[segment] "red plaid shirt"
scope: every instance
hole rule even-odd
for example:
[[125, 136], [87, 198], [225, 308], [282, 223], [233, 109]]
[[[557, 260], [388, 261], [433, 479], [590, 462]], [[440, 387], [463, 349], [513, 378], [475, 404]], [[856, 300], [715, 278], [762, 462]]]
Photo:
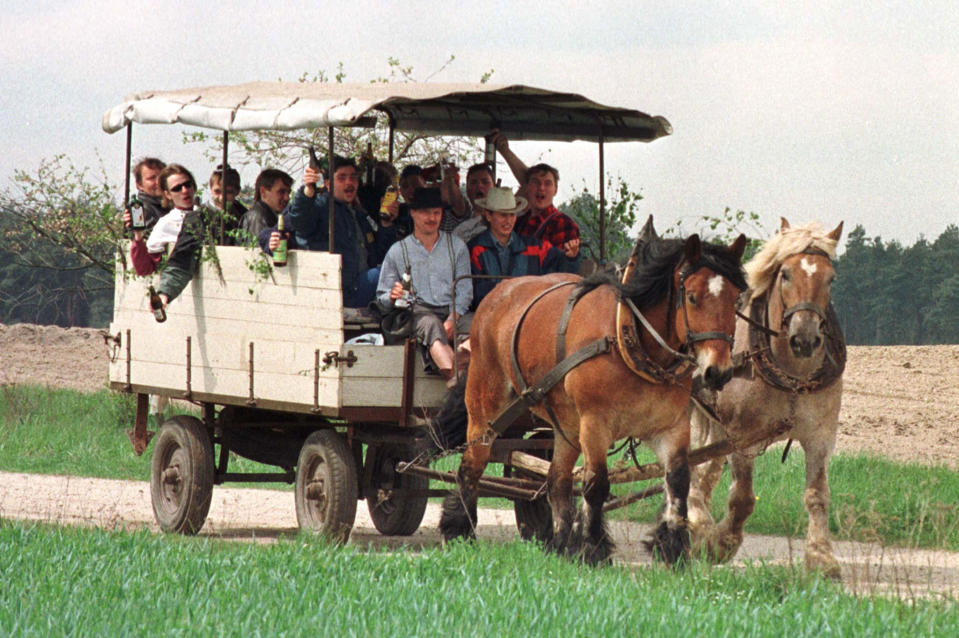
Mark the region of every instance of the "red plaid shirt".
[[580, 237], [579, 227], [574, 220], [551, 205], [539, 216], [532, 211], [517, 220], [514, 230], [521, 236], [534, 237], [541, 241], [545, 240], [554, 246], [561, 248], [567, 242]]

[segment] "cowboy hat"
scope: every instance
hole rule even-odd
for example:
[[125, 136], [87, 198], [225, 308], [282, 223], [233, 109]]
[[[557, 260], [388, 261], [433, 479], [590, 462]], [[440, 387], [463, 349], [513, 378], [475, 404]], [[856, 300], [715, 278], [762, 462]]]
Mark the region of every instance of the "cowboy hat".
[[517, 214], [526, 209], [528, 205], [528, 201], [523, 197], [514, 195], [511, 189], [507, 187], [494, 187], [489, 190], [486, 197], [475, 200], [476, 206], [488, 211], [509, 214]]

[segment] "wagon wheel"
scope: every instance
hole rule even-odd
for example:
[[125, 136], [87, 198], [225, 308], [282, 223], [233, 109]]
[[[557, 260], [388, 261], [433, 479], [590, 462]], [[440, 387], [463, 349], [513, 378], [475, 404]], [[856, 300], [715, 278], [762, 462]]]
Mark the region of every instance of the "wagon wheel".
[[332, 430], [318, 430], [308, 437], [301, 448], [296, 471], [295, 494], [295, 504], [298, 523], [301, 529], [314, 531], [324, 535], [337, 542], [346, 542], [354, 524], [358, 497], [357, 476], [353, 455], [344, 438]]
[[[542, 542], [546, 541], [551, 537], [552, 525], [552, 510], [545, 493], [533, 500], [517, 499], [513, 500], [516, 525], [523, 540], [535, 539]], [[553, 453], [551, 449], [534, 449], [527, 452], [530, 454], [551, 461]], [[538, 440], [547, 439], [552, 440], [553, 436], [552, 432], [536, 432], [527, 439], [530, 440]], [[504, 473], [509, 471], [509, 467], [504, 467]]]
[[202, 527], [210, 508], [214, 476], [213, 445], [207, 430], [199, 419], [182, 414], [171, 418], [162, 425], [157, 436], [151, 462], [151, 499], [156, 520], [163, 531], [195, 535]]
[[367, 463], [372, 462], [372, 493], [367, 496], [367, 506], [375, 528], [383, 535], [394, 536], [407, 536], [413, 534], [418, 528], [424, 516], [428, 502], [428, 495], [391, 495], [392, 489], [414, 490], [427, 490], [429, 486], [429, 478], [411, 474], [402, 474], [395, 471], [395, 466], [398, 461], [407, 461], [415, 457], [414, 449], [408, 445], [369, 446], [367, 454]]

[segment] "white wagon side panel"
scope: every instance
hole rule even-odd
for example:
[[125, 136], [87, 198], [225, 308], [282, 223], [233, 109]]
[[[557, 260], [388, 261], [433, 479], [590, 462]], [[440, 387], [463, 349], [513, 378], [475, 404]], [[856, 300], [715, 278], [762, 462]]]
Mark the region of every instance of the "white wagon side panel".
[[[320, 252], [291, 251], [288, 267], [274, 269], [272, 276], [257, 275], [250, 267], [258, 258], [256, 252], [236, 247], [217, 247], [222, 280], [213, 264], [204, 262], [199, 274], [167, 308], [167, 322], [155, 323], [148, 307], [147, 286], [158, 278], [124, 277], [118, 266], [114, 316], [109, 332], [120, 337], [120, 345], [110, 365], [110, 381], [114, 388], [181, 396], [189, 391], [195, 398], [220, 403], [255, 406], [306, 412], [316, 409], [335, 416], [344, 407], [398, 407], [402, 405], [403, 346], [344, 346], [339, 256]], [[412, 406], [437, 405], [446, 389], [441, 380], [424, 375], [421, 361], [416, 361], [417, 377], [413, 390]], [[325, 365], [322, 360], [331, 352], [345, 356], [351, 350], [357, 358], [355, 365]], [[322, 362], [317, 369], [317, 351]]]

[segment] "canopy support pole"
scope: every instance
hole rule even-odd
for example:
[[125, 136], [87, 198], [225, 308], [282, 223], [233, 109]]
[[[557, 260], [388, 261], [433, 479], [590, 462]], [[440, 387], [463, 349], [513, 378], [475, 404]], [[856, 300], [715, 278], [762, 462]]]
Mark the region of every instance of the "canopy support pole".
[[601, 128], [598, 141], [599, 157], [599, 238], [600, 248], [599, 246], [600, 266], [606, 263], [606, 222], [605, 199], [605, 176], [604, 153], [604, 147], [605, 135]]
[[131, 183], [130, 185], [131, 175], [132, 149], [132, 122], [128, 122], [126, 128], [126, 169], [125, 178], [124, 199], [121, 207], [123, 211], [128, 207], [130, 199]]
[[222, 207], [223, 213], [220, 217], [219, 230], [219, 243], [225, 246], [225, 221], [228, 214], [228, 203], [226, 199], [228, 159], [229, 131], [224, 130], [223, 135], [223, 149], [220, 184], [222, 200]]
[[393, 163], [394, 153], [394, 123], [392, 118], [389, 118], [389, 125], [388, 148], [388, 160], [391, 165]]
[[333, 181], [334, 165], [334, 127], [328, 126], [328, 174], [326, 180], [326, 184], [329, 195], [328, 202], [329, 202], [328, 251], [334, 253], [334, 223], [335, 207]]

